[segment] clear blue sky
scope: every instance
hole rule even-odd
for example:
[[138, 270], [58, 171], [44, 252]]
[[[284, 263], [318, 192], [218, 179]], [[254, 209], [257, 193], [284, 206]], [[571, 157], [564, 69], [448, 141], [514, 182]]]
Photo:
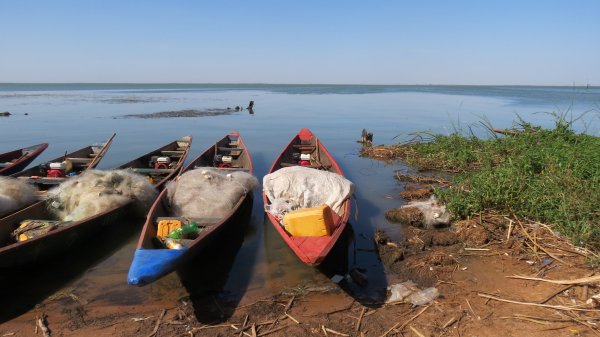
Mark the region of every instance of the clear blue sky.
[[475, 84], [600, 85], [600, 0], [532, 1], [523, 0], [485, 1], [383, 1], [283, 0], [197, 1], [55, 0], [47, 1], [0, 1], [0, 82], [63, 82], [282, 83], [433, 84]]

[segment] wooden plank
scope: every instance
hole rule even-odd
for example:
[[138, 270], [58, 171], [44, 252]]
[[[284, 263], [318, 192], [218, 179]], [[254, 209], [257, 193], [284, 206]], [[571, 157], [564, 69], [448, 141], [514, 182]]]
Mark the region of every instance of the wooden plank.
[[163, 169], [145, 168], [131, 168], [129, 169], [137, 173], [148, 174], [167, 174], [172, 172], [176, 170], [174, 169]]
[[221, 151], [240, 151], [240, 152], [244, 150], [244, 148], [238, 148], [222, 147], [218, 147], [218, 150]]
[[59, 184], [66, 180], [68, 178], [58, 178], [38, 177], [20, 177], [18, 178], [26, 180], [30, 183], [38, 184], [51, 185]]
[[164, 150], [160, 152], [162, 153], [161, 154], [169, 156], [179, 156], [183, 155], [185, 151], [181, 151], [177, 150], [176, 151], [170, 150]]
[[92, 162], [94, 160], [91, 158], [84, 158], [70, 157], [65, 158], [70, 161], [74, 164], [88, 164]]

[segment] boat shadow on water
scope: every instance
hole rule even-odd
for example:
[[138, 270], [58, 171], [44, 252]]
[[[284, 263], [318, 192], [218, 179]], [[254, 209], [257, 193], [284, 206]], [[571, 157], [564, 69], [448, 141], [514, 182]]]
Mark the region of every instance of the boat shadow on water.
[[[251, 218], [253, 199], [248, 197], [241, 206], [239, 212], [229, 220], [224, 229], [199, 255], [183, 264], [176, 272], [189, 295], [189, 300], [193, 307], [195, 316], [198, 321], [204, 323], [215, 323], [227, 321], [233, 314], [250, 282], [254, 265], [255, 249], [244, 249], [245, 257], [238, 256], [245, 237], [255, 224]], [[224, 289], [231, 283], [235, 283], [235, 292]], [[235, 269], [235, 275], [230, 272]], [[233, 268], [235, 262], [237, 267]]]
[[268, 287], [275, 293], [283, 292], [308, 291], [328, 291], [336, 289], [340, 289], [363, 305], [373, 308], [379, 307], [385, 300], [387, 284], [387, 279], [384, 267], [379, 258], [372, 238], [373, 230], [371, 226], [367, 226], [365, 221], [359, 217], [358, 222], [354, 223], [349, 222], [337, 241], [327, 256], [319, 266], [312, 267], [303, 263], [284, 242], [273, 227], [274, 226], [265, 214], [264, 218], [265, 226], [264, 234], [265, 238], [266, 260], [268, 275], [264, 277], [268, 283]]
[[[102, 231], [95, 232], [93, 238], [89, 237], [73, 244], [66, 252], [52, 255], [29, 265], [12, 268], [0, 268], [0, 298], [2, 302], [0, 309], [0, 324], [21, 315], [34, 308], [39, 304], [48, 299], [61, 297], [61, 290], [68, 284], [75, 281], [93, 266], [101, 262], [110, 256], [135, 235], [143, 224], [143, 218], [122, 217], [108, 228], [104, 226]], [[66, 298], [71, 295], [65, 293]]]

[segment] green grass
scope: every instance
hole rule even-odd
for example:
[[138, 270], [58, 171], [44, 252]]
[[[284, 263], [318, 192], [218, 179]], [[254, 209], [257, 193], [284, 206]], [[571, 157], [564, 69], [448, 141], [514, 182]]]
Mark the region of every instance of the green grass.
[[513, 135], [481, 139], [471, 135], [466, 136], [457, 132], [450, 135], [430, 135], [431, 142], [403, 145], [403, 157], [410, 164], [420, 168], [459, 172], [453, 176], [454, 187], [449, 189], [439, 189], [435, 192], [456, 217], [463, 218], [491, 209], [554, 225], [561, 233], [571, 238], [574, 243], [600, 250], [600, 138], [573, 132], [570, 123], [560, 116], [554, 129], [543, 129], [521, 121], [521, 130]]

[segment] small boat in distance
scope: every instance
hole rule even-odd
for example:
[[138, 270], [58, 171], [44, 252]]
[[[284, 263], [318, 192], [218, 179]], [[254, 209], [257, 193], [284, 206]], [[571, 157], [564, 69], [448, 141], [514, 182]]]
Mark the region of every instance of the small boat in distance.
[[48, 147], [48, 143], [42, 143], [36, 145], [0, 154], [0, 175], [10, 175], [21, 171], [24, 169], [37, 157]]
[[40, 191], [45, 191], [59, 184], [69, 177], [76, 175], [86, 170], [95, 168], [100, 162], [111, 145], [116, 134], [114, 132], [105, 143], [87, 146], [75, 151], [41, 164], [11, 175], [11, 177], [22, 179], [37, 186]]
[[[128, 284], [142, 286], [150, 283], [175, 270], [184, 263], [198, 254], [213, 241], [219, 238], [220, 234], [230, 225], [235, 225], [229, 221], [238, 213], [243, 203], [252, 201], [252, 191], [247, 191], [223, 218], [189, 219], [202, 225], [203, 229], [196, 238], [187, 245], [178, 249], [169, 249], [157, 242], [158, 226], [159, 218], [168, 218], [172, 216], [168, 195], [169, 190], [165, 188], [160, 194], [148, 213], [128, 274]], [[238, 132], [232, 131], [207, 149], [190, 163], [181, 173], [180, 178], [184, 173], [201, 167], [212, 168], [225, 172], [242, 171], [252, 174], [253, 168], [251, 157], [245, 143]]]
[[[344, 230], [348, 221], [350, 213], [350, 202], [348, 198], [343, 202], [340, 215], [332, 211], [333, 232], [326, 236], [291, 236], [284, 227], [281, 220], [269, 212], [265, 212], [275, 229], [300, 260], [309, 265], [315, 266], [320, 264], [330, 252]], [[268, 173], [272, 173], [284, 167], [301, 166], [332, 172], [344, 177], [344, 175], [338, 164], [316, 136], [308, 128], [303, 128], [298, 132], [275, 160]], [[263, 200], [266, 209], [271, 203], [271, 201], [263, 190]]]
[[[57, 221], [56, 215], [50, 211], [45, 201], [40, 201], [1, 219], [0, 220], [0, 269], [17, 267], [43, 259], [68, 250], [75, 242], [89, 237], [103, 228], [112, 225], [118, 217], [131, 213], [131, 203], [121, 206], [117, 206], [90, 217], [61, 226], [45, 234], [22, 241], [15, 242], [11, 234], [23, 221], [31, 219]], [[154, 186], [159, 188], [181, 171], [191, 145], [192, 137], [186, 136], [150, 152], [116, 168], [122, 170], [130, 169], [152, 177]], [[151, 165], [161, 164], [168, 161], [164, 158], [170, 158], [170, 164], [165, 168], [147, 168]], [[160, 162], [157, 158], [163, 158]]]

